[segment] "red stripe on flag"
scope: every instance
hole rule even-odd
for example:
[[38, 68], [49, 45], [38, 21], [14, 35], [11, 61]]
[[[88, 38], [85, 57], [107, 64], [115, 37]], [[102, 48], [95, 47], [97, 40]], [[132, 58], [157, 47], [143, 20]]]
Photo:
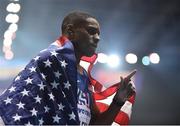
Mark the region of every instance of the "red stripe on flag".
[[[129, 123], [129, 118], [127, 114], [121, 111], [119, 111], [119, 112], [115, 119], [115, 122], [121, 125], [128, 125]], [[101, 113], [107, 110], [109, 106], [106, 104], [100, 102], [96, 102], [96, 104], [98, 107]]]

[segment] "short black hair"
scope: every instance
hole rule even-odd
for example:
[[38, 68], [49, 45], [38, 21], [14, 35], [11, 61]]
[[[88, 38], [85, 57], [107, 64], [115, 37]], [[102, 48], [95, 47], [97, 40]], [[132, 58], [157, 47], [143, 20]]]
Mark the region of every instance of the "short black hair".
[[65, 17], [62, 23], [61, 28], [63, 34], [65, 31], [65, 29], [68, 24], [72, 24], [76, 27], [77, 26], [79, 26], [85, 22], [87, 18], [92, 18], [97, 19], [95, 17], [86, 12], [80, 11], [74, 11], [70, 13], [66, 16]]

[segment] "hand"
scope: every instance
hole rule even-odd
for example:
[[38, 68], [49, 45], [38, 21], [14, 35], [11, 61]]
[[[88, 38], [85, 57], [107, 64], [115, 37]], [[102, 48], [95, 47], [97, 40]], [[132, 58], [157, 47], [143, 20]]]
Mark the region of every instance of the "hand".
[[129, 98], [136, 92], [135, 89], [135, 85], [131, 82], [131, 78], [136, 72], [136, 70], [134, 70], [134, 71], [130, 73], [127, 77], [123, 78], [124, 77], [120, 77], [121, 79], [121, 81], [119, 85], [119, 89], [117, 91], [116, 96], [115, 94], [114, 99], [116, 102], [123, 103]]

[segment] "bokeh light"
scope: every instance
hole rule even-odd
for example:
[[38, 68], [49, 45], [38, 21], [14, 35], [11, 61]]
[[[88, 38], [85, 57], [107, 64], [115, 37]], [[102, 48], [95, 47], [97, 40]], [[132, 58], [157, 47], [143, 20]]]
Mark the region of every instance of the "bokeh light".
[[138, 58], [137, 57], [135, 54], [131, 53], [130, 53], [126, 55], [125, 58], [126, 62], [128, 62], [130, 64], [135, 64], [136, 63]]
[[10, 12], [16, 13], [20, 11], [21, 7], [20, 4], [16, 3], [9, 3], [7, 7], [6, 8], [7, 11]]
[[108, 61], [107, 62], [109, 66], [114, 68], [118, 66], [120, 62], [120, 60], [118, 56], [114, 54], [112, 56], [111, 54], [108, 58]]
[[150, 60], [148, 56], [144, 56], [142, 59], [143, 66], [144, 65], [146, 66], [150, 64]]
[[150, 62], [154, 64], [158, 64], [160, 61], [160, 57], [157, 53], [154, 53], [150, 54], [149, 58], [150, 56]]
[[5, 59], [10, 60], [12, 59], [14, 55], [12, 51], [11, 50], [7, 50], [5, 53]]
[[108, 56], [106, 54], [102, 53], [98, 53], [98, 56], [97, 61], [100, 63], [107, 63], [108, 59]]
[[4, 34], [4, 38], [7, 39], [12, 39], [13, 35], [13, 32], [9, 30], [6, 30]]
[[5, 22], [12, 23], [17, 23], [19, 20], [19, 16], [16, 14], [11, 14], [11, 13], [7, 15], [5, 19], [7, 21]]
[[11, 46], [12, 42], [12, 39], [4, 39], [3, 44], [5, 46]]
[[13, 32], [16, 32], [18, 29], [18, 25], [14, 23], [13, 23], [9, 25], [9, 30]]

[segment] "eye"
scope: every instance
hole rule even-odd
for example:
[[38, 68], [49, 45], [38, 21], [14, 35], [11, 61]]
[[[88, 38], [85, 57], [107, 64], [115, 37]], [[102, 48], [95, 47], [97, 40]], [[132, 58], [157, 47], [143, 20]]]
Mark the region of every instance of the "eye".
[[87, 32], [91, 35], [93, 35], [97, 33], [99, 34], [98, 30], [96, 28], [92, 27], [88, 27], [87, 30]]

